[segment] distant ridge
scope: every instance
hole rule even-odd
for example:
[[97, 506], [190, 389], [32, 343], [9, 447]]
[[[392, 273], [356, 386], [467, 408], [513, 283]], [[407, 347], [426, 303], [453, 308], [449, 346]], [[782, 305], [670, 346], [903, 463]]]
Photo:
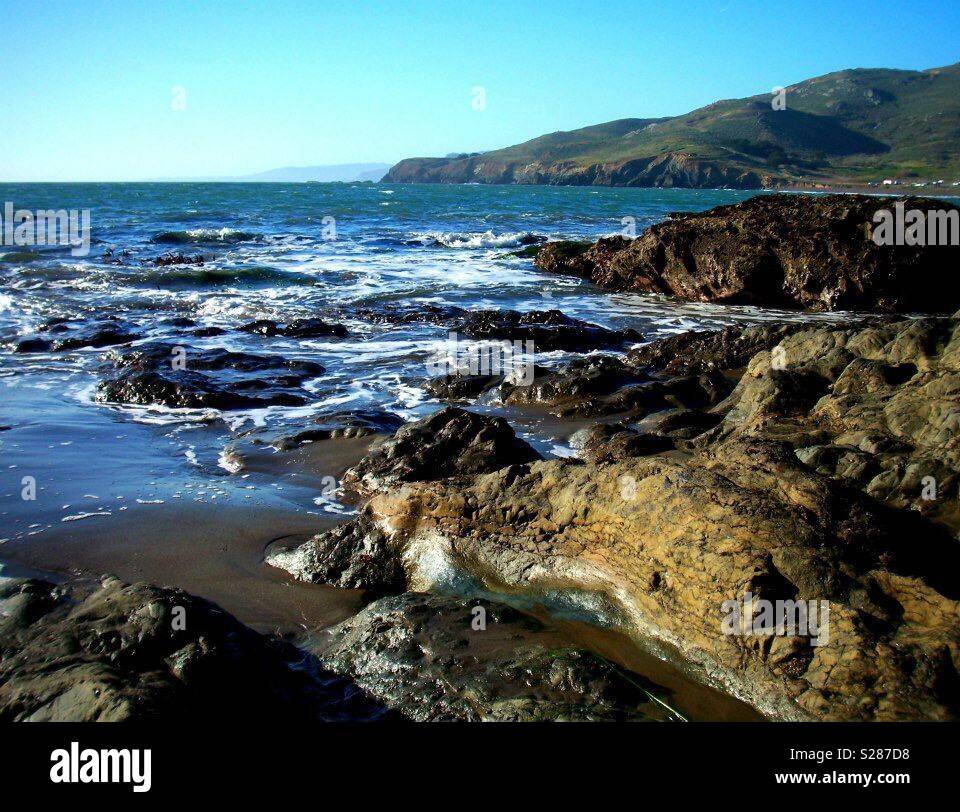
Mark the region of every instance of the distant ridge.
[[508, 148], [481, 153], [452, 154], [444, 158], [409, 158], [393, 166], [383, 180], [389, 182], [522, 184], [762, 188], [779, 186], [881, 183], [885, 179], [911, 178], [950, 185], [960, 179], [960, 67], [959, 63], [929, 70], [855, 69], [836, 72], [786, 87], [783, 109], [774, 109], [770, 92], [743, 99], [719, 101], [681, 116], [656, 119], [628, 118], [570, 131], [558, 131]]

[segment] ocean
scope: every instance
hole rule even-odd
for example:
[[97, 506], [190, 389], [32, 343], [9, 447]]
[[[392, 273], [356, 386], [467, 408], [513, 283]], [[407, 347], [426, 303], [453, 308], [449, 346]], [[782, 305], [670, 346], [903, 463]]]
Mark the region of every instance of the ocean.
[[[20, 209], [90, 209], [90, 254], [75, 257], [68, 246], [0, 248], [0, 427], [0, 521], [0, 543], [39, 542], [64, 528], [97, 523], [105, 534], [117, 516], [150, 518], [171, 501], [281, 507], [307, 516], [349, 513], [322, 484], [334, 471], [280, 470], [267, 457], [240, 470], [230, 451], [252, 433], [294, 431], [336, 412], [378, 409], [408, 421], [442, 407], [422, 389], [429, 363], [447, 342], [449, 325], [416, 317], [427, 306], [494, 309], [551, 310], [610, 328], [634, 328], [645, 341], [673, 332], [743, 322], [802, 318], [798, 314], [677, 302], [655, 296], [607, 293], [581, 280], [544, 274], [513, 251], [545, 239], [595, 238], [635, 228], [636, 233], [678, 211], [702, 210], [750, 196], [739, 191], [495, 186], [349, 184], [0, 184], [0, 198]], [[320, 363], [325, 371], [303, 380], [301, 403], [222, 411], [96, 402], [98, 382], [116, 372], [106, 359], [110, 347], [88, 347], [58, 352], [14, 352], [16, 342], [42, 335], [60, 320], [74, 331], [107, 319], [136, 338], [132, 348], [161, 343], [189, 353], [215, 349]], [[348, 335], [296, 338], [241, 332], [237, 327], [261, 318], [280, 322], [318, 317], [345, 325]], [[563, 439], [520, 420], [516, 429], [546, 454], [566, 454]], [[203, 258], [203, 265], [156, 266], [152, 261], [173, 251]], [[564, 361], [563, 352], [538, 354], [535, 362], [548, 366]], [[382, 318], [390, 312], [408, 314], [403, 320]], [[476, 407], [496, 411], [497, 403]]]

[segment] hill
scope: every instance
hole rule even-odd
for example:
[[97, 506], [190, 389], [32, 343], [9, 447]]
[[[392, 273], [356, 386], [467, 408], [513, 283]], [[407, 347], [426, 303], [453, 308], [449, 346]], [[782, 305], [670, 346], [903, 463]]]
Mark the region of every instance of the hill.
[[889, 177], [955, 181], [960, 179], [960, 68], [960, 64], [920, 71], [881, 69], [850, 69], [814, 78], [786, 87], [784, 109], [774, 109], [770, 92], [742, 99], [724, 100], [676, 117], [653, 119], [628, 118], [570, 131], [551, 133], [505, 149], [437, 158], [411, 158], [394, 165], [383, 179], [387, 182], [489, 183], [760, 188], [798, 184], [867, 183]]

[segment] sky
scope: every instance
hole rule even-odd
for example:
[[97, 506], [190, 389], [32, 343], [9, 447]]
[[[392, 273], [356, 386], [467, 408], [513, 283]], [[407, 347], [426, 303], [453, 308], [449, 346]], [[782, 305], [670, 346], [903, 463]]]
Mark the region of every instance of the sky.
[[960, 61], [960, 0], [925, 2], [694, 0], [503, 1], [279, 0], [252, 2], [101, 0], [0, 0], [0, 181], [135, 180], [149, 178], [239, 175], [285, 166], [397, 161], [402, 158], [501, 148], [546, 133], [622, 118], [676, 115], [720, 99], [748, 96], [836, 70], [854, 67], [928, 68]]

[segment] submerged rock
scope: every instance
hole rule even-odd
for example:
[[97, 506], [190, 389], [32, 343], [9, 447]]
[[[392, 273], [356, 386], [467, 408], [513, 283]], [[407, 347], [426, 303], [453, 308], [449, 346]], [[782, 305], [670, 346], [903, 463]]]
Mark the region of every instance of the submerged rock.
[[105, 578], [98, 589], [81, 589], [79, 595], [43, 581], [0, 579], [0, 721], [127, 721], [131, 720], [224, 721], [241, 718], [268, 721], [337, 718], [377, 718], [386, 709], [367, 699], [349, 682], [324, 672], [293, 647], [252, 631], [214, 604], [181, 591], [142, 584], [127, 585], [114, 578]]
[[247, 323], [238, 328], [240, 331], [269, 337], [278, 336], [300, 339], [331, 336], [341, 338], [346, 337], [349, 333], [344, 325], [337, 323], [329, 323], [319, 318], [302, 318], [293, 320], [285, 324], [281, 324], [275, 321], [263, 319]]
[[[705, 212], [674, 214], [670, 220], [653, 226], [637, 239], [603, 238], [588, 249], [579, 244], [547, 244], [534, 262], [545, 271], [575, 275], [610, 289], [666, 294], [689, 300], [818, 310], [853, 310], [896, 313], [954, 311], [960, 302], [960, 281], [954, 271], [960, 257], [959, 244], [934, 246], [878, 245], [872, 240], [874, 213], [881, 209], [892, 210], [894, 199], [853, 195], [761, 195], [734, 205], [720, 206]], [[957, 212], [956, 206], [944, 200], [909, 198], [903, 201], [906, 210]]]
[[48, 323], [40, 329], [45, 332], [66, 336], [62, 338], [50, 339], [39, 337], [29, 337], [18, 341], [13, 348], [15, 352], [21, 353], [44, 352], [64, 352], [86, 348], [100, 348], [130, 343], [141, 337], [129, 325], [112, 320], [91, 323], [75, 329], [70, 327], [64, 319], [53, 323]]
[[470, 600], [408, 593], [379, 600], [327, 632], [314, 648], [325, 667], [352, 678], [372, 696], [415, 721], [663, 720], [676, 717], [650, 697], [653, 693], [640, 685], [643, 679], [633, 674], [629, 680], [605, 661], [569, 642], [537, 621], [503, 605], [483, 600]]
[[379, 303], [369, 306], [361, 306], [349, 311], [342, 311], [344, 316], [349, 316], [376, 324], [402, 325], [406, 324], [423, 323], [442, 325], [451, 323], [463, 317], [466, 312], [463, 308], [447, 305], [437, 305], [426, 303], [418, 303], [414, 305], [401, 305], [390, 303]]
[[267, 444], [281, 451], [287, 451], [309, 442], [318, 442], [333, 439], [361, 438], [380, 434], [389, 436], [406, 423], [402, 418], [388, 411], [377, 409], [362, 409], [330, 413], [318, 416], [315, 420], [316, 426], [292, 432], [287, 429], [264, 430], [259, 427], [240, 434], [239, 437], [251, 437], [254, 444]]
[[174, 252], [172, 253], [164, 254], [148, 260], [141, 260], [141, 264], [147, 264], [159, 267], [165, 267], [179, 265], [184, 265], [203, 266], [205, 261], [203, 255], [199, 254], [192, 256], [188, 256], [180, 252]]

